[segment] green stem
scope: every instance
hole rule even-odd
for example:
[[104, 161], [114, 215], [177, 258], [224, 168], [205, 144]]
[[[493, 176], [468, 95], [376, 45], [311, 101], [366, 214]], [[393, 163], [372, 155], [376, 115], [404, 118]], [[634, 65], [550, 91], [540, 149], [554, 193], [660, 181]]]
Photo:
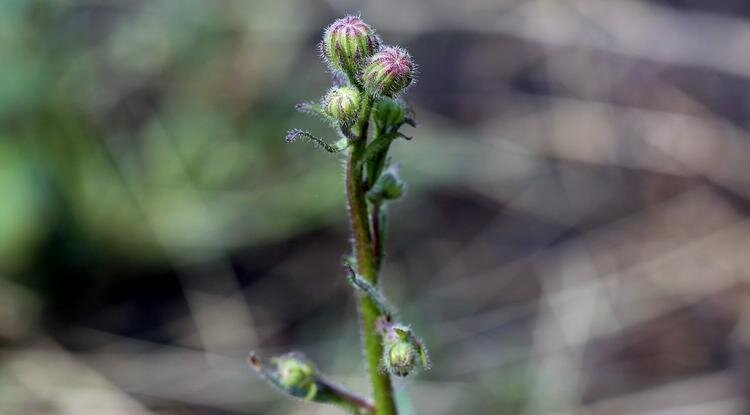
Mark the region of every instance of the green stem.
[[[377, 270], [373, 258], [372, 238], [370, 232], [367, 202], [365, 196], [365, 184], [362, 176], [364, 151], [367, 143], [367, 133], [373, 100], [369, 96], [363, 101], [358, 120], [352, 131], [356, 136], [348, 155], [346, 167], [346, 187], [348, 210], [353, 237], [353, 250], [357, 260], [357, 273], [374, 286], [377, 284]], [[376, 327], [376, 322], [379, 316], [378, 306], [366, 295], [360, 294], [358, 298], [361, 327], [361, 332], [376, 408], [375, 415], [397, 415], [397, 413], [390, 376], [379, 368], [383, 351], [382, 341]]]
[[358, 415], [370, 415], [375, 414], [375, 408], [372, 402], [368, 400], [351, 393], [344, 389], [337, 386], [337, 385], [328, 383], [326, 385], [331, 393], [336, 398], [333, 403], [345, 410]]
[[[297, 387], [288, 385], [283, 382], [276, 371], [269, 369], [263, 364], [258, 356], [251, 352], [248, 361], [249, 365], [265, 380], [280, 390], [298, 399], [309, 400], [320, 403], [335, 405], [355, 415], [375, 415], [375, 407], [373, 403], [367, 399], [363, 398], [352, 393], [340, 386], [318, 375], [314, 378], [314, 383], [306, 387]], [[313, 392], [311, 394], [310, 386], [314, 386]]]
[[379, 201], [379, 202], [371, 204], [371, 227], [373, 243], [373, 261], [376, 272], [379, 272], [382, 264], [384, 239], [385, 231], [384, 233], [385, 206], [383, 206], [384, 201]]

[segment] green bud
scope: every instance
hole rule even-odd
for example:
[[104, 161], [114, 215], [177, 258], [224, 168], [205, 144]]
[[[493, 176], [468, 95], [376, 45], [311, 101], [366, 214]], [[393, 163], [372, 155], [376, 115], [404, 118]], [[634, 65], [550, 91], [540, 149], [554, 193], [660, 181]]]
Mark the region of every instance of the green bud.
[[411, 57], [405, 49], [393, 46], [387, 46], [371, 57], [361, 76], [365, 89], [372, 95], [379, 95], [394, 96], [410, 85], [413, 79], [414, 65]]
[[421, 342], [412, 332], [408, 327], [398, 324], [384, 323], [382, 330], [384, 353], [383, 363], [388, 371], [397, 376], [404, 377], [413, 372], [416, 368], [419, 362], [425, 370], [429, 368], [429, 361], [426, 350]]
[[335, 87], [330, 90], [323, 99], [323, 108], [326, 114], [342, 125], [350, 125], [356, 120], [361, 102], [361, 96], [359, 92], [356, 88], [349, 86]]
[[382, 172], [372, 188], [368, 193], [369, 200], [373, 202], [378, 202], [382, 200], [394, 200], [400, 198], [403, 194], [405, 190], [405, 184], [398, 175], [398, 166], [393, 166]]
[[292, 389], [310, 390], [315, 384], [315, 369], [301, 354], [292, 352], [281, 356], [275, 359], [279, 381], [285, 388]]
[[406, 111], [403, 104], [397, 100], [392, 98], [383, 96], [377, 100], [373, 108], [373, 117], [377, 128], [381, 130], [392, 126], [396, 128], [404, 124], [406, 117]]
[[331, 68], [335, 71], [339, 71], [354, 76], [358, 73], [363, 63], [379, 49], [380, 42], [373, 29], [357, 16], [347, 16], [333, 22], [325, 31], [321, 47], [323, 55]]
[[413, 346], [407, 341], [401, 341], [392, 346], [388, 352], [389, 368], [393, 374], [403, 377], [407, 376], [413, 370], [415, 362], [415, 351]]

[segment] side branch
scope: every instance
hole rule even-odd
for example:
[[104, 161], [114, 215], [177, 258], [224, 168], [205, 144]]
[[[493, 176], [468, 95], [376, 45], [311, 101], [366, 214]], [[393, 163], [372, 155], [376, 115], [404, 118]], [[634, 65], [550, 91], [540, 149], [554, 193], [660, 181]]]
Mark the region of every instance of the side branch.
[[[293, 397], [301, 400], [333, 405], [356, 415], [372, 415], [376, 414], [374, 403], [350, 392], [341, 386], [330, 381], [317, 373], [311, 364], [300, 354], [295, 352], [273, 359], [278, 367], [275, 371], [263, 365], [259, 356], [251, 352], [248, 358], [248, 364], [265, 380], [283, 392]], [[302, 370], [307, 368], [309, 372]]]

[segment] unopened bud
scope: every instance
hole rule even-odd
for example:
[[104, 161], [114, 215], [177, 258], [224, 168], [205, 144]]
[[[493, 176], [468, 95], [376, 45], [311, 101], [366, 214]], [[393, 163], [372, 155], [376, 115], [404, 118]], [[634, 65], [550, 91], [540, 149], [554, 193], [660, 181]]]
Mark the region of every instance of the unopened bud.
[[380, 42], [373, 29], [357, 16], [347, 16], [333, 22], [325, 31], [321, 47], [324, 56], [332, 69], [346, 73], [353, 76], [358, 73], [363, 63], [378, 50]]
[[407, 376], [413, 370], [415, 361], [415, 351], [413, 346], [407, 341], [401, 341], [392, 346], [388, 352], [389, 368], [393, 374], [403, 377]]
[[373, 110], [373, 117], [378, 129], [382, 129], [389, 126], [398, 127], [404, 123], [406, 119], [406, 112], [404, 104], [398, 100], [384, 96], [378, 99], [375, 104]]
[[416, 338], [408, 327], [398, 324], [387, 324], [383, 333], [384, 359], [385, 368], [393, 374], [401, 377], [405, 377], [414, 371], [417, 367], [417, 363], [421, 363], [423, 368], [427, 369], [429, 365], [427, 354], [425, 349], [421, 342]]
[[336, 120], [342, 125], [348, 125], [352, 123], [356, 120], [361, 101], [361, 97], [359, 92], [355, 87], [345, 86], [344, 87], [332, 88], [326, 95], [323, 100], [323, 108], [326, 114]]
[[405, 49], [393, 46], [387, 46], [371, 57], [362, 74], [362, 81], [366, 90], [373, 95], [380, 95], [393, 96], [401, 91], [410, 85], [413, 79], [413, 73], [414, 65], [411, 57]]
[[405, 188], [405, 184], [398, 175], [398, 170], [397, 166], [393, 166], [382, 172], [372, 188], [368, 193], [368, 198], [373, 202], [377, 202], [381, 200], [394, 200], [399, 198], [403, 195]]
[[279, 381], [284, 387], [291, 389], [297, 389], [308, 390], [315, 382], [315, 369], [301, 354], [292, 352], [281, 356], [275, 359], [277, 367], [277, 373]]

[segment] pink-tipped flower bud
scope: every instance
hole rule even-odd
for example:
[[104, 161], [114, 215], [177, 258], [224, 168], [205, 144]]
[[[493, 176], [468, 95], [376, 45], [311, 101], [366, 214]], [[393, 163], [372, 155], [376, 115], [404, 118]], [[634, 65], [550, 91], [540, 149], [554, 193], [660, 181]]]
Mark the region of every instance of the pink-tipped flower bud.
[[342, 125], [349, 125], [355, 121], [357, 117], [361, 101], [361, 95], [357, 89], [349, 86], [333, 88], [326, 94], [323, 100], [323, 108], [326, 114], [336, 120]]
[[370, 94], [379, 95], [393, 96], [401, 91], [410, 85], [413, 79], [414, 65], [411, 57], [405, 49], [393, 46], [387, 46], [371, 57], [361, 76], [365, 88]]
[[357, 16], [347, 16], [333, 22], [325, 31], [321, 47], [324, 56], [330, 67], [334, 70], [343, 72], [353, 76], [358, 73], [363, 63], [379, 49], [380, 42], [373, 29]]

